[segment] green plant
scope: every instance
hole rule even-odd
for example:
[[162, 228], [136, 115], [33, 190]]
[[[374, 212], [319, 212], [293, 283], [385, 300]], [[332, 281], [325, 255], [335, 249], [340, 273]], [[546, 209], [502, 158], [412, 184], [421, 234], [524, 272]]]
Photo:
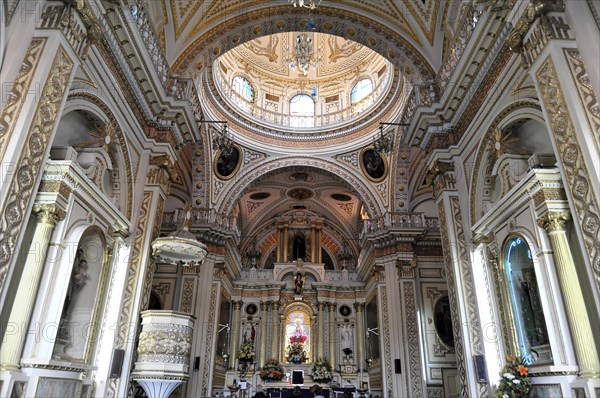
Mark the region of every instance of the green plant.
[[261, 368], [259, 374], [262, 380], [277, 381], [281, 381], [284, 375], [284, 370], [282, 366], [277, 359], [273, 358], [266, 361], [265, 365]]
[[528, 372], [529, 369], [524, 357], [516, 357], [507, 355], [506, 359], [506, 363], [500, 374], [501, 378], [495, 394], [496, 398], [500, 398], [527, 397], [532, 385]]
[[332, 377], [332, 368], [330, 364], [327, 360], [323, 358], [319, 358], [313, 366], [312, 371], [312, 377], [315, 382], [321, 382], [325, 383], [331, 381]]

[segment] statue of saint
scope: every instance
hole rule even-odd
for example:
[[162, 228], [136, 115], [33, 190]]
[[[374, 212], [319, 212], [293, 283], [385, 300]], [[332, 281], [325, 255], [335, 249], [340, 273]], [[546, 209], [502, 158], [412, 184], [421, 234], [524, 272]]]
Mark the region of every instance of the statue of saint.
[[297, 295], [301, 295], [303, 290], [304, 280], [304, 278], [300, 272], [297, 272], [297, 273], [294, 279], [294, 293]]

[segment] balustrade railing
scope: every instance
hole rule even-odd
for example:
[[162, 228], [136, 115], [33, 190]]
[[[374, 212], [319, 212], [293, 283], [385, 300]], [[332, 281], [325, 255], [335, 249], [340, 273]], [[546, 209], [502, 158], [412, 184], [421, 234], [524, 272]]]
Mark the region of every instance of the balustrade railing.
[[375, 105], [384, 98], [391, 85], [392, 80], [389, 73], [382, 78], [371, 94], [367, 96], [357, 103], [338, 111], [311, 116], [301, 116], [286, 114], [266, 109], [253, 102], [249, 101], [238, 93], [228, 82], [224, 81], [220, 72], [215, 69], [213, 76], [216, 86], [223, 98], [227, 100], [234, 108], [261, 121], [276, 125], [279, 127], [296, 128], [300, 127], [309, 128], [330, 127], [337, 124], [347, 122], [352, 118], [360, 115], [366, 110]]
[[[206, 226], [213, 228], [239, 236], [240, 232], [236, 216], [227, 216], [217, 213], [214, 209], [202, 208], [191, 209], [192, 226]], [[185, 214], [183, 208], [177, 208], [171, 212], [163, 212], [162, 228], [170, 229], [180, 225], [184, 218]]]
[[362, 235], [363, 236], [385, 232], [389, 230], [406, 228], [407, 229], [422, 229], [430, 231], [435, 231], [439, 229], [439, 220], [434, 217], [426, 217], [423, 213], [415, 212], [411, 213], [389, 212], [382, 216], [364, 221]]

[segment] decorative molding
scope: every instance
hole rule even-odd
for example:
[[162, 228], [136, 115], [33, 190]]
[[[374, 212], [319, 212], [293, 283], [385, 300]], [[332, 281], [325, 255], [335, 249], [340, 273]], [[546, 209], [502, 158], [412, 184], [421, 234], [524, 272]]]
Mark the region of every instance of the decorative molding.
[[440, 223], [440, 229], [442, 244], [445, 252], [444, 261], [445, 268], [448, 284], [448, 292], [452, 319], [452, 323], [455, 346], [455, 350], [457, 361], [458, 378], [460, 383], [460, 396], [463, 398], [469, 398], [469, 391], [466, 366], [466, 360], [464, 352], [462, 330], [459, 323], [461, 323], [459, 315], [456, 288], [456, 278], [454, 273], [452, 256], [450, 252], [451, 247], [448, 232], [448, 226], [445, 213], [443, 200], [439, 202], [438, 208]]
[[[123, 299], [121, 305], [121, 312], [119, 316], [119, 327], [116, 345], [122, 349], [126, 349], [130, 338], [134, 330], [130, 330], [131, 326], [130, 321], [132, 317], [136, 286], [140, 270], [142, 263], [141, 259], [144, 240], [144, 233], [147, 228], [149, 223], [150, 205], [152, 198], [152, 192], [145, 192], [141, 202], [131, 255], [131, 261], [127, 277]], [[110, 397], [115, 397], [117, 393], [117, 379], [112, 379], [107, 389], [107, 395]]]
[[543, 17], [547, 13], [553, 11], [564, 12], [565, 6], [562, 0], [528, 0], [526, 7], [520, 18], [514, 26], [513, 32], [507, 37], [507, 42], [513, 51], [519, 53], [523, 52], [524, 40], [530, 30], [531, 26], [539, 19]]
[[413, 281], [402, 281], [403, 298], [406, 320], [405, 328], [407, 337], [406, 345], [408, 346], [408, 351], [410, 366], [409, 371], [410, 375], [411, 397], [422, 397], [423, 387], [422, 383], [424, 378], [421, 372], [422, 367], [420, 361], [421, 356], [420, 351], [419, 332], [419, 326], [416, 315], [415, 290]]
[[524, 68], [529, 68], [537, 59], [552, 39], [571, 39], [569, 34], [570, 28], [565, 22], [562, 15], [542, 15], [533, 25], [523, 43], [520, 52]]
[[551, 58], [549, 56], [536, 72], [538, 84], [545, 106], [546, 115], [554, 137], [563, 168], [565, 179], [573, 199], [573, 209], [581, 229], [592, 268], [597, 289], [600, 289], [600, 249], [597, 244], [600, 227], [600, 220], [598, 200], [594, 193], [590, 179], [590, 175], [574, 125], [557, 73]]
[[[464, 300], [466, 307], [466, 313], [467, 319], [461, 322], [468, 322], [470, 335], [469, 339], [473, 353], [483, 353], [483, 344], [480, 320], [477, 305], [477, 298], [474, 284], [472, 267], [470, 261], [470, 255], [464, 228], [464, 222], [460, 208], [460, 199], [456, 196], [451, 196], [450, 201], [452, 210], [459, 256], [458, 261], [460, 276], [460, 281], [462, 281], [462, 289], [464, 296]], [[480, 397], [487, 397], [489, 392], [485, 383], [477, 383]]]
[[579, 95], [581, 106], [585, 111], [587, 120], [590, 128], [590, 132], [595, 144], [596, 153], [600, 153], [600, 106], [595, 92], [591, 84], [589, 76], [578, 49], [567, 48], [563, 50]]
[[215, 321], [217, 310], [216, 311], [218, 289], [219, 285], [213, 282], [211, 290], [210, 302], [209, 317], [207, 325], [206, 337], [206, 342], [204, 352], [204, 364], [203, 373], [202, 392], [202, 396], [209, 396], [210, 394], [209, 387], [212, 377], [211, 378], [210, 365], [215, 345], [214, 341], [216, 333], [214, 332], [215, 326]]
[[0, 159], [4, 159], [4, 156], [7, 145], [7, 141], [11, 137], [18, 117], [25, 101], [38, 66], [44, 49], [46, 44], [46, 38], [33, 38], [25, 55], [18, 73], [12, 85], [11, 91], [7, 96], [3, 111], [0, 115]]
[[[211, 30], [196, 36], [194, 40], [173, 63], [173, 71], [180, 73], [186, 71], [191, 73], [203, 69], [221, 55], [238, 45], [260, 36], [264, 36], [276, 33], [300, 31], [304, 30], [305, 13], [300, 8], [282, 8], [275, 7], [244, 12], [220, 24], [218, 31]], [[400, 70], [412, 72], [421, 80], [433, 79], [434, 73], [428, 62], [420, 54], [399, 32], [404, 29], [416, 42], [420, 42], [406, 23], [400, 26], [396, 23], [396, 29], [392, 29], [372, 19], [363, 18], [351, 11], [321, 6], [312, 12], [316, 22], [315, 31], [342, 36], [369, 47], [380, 54], [386, 54], [388, 59]], [[396, 22], [404, 19], [401, 13], [397, 15]], [[362, 23], [351, 23], [358, 18]], [[389, 15], [382, 15], [383, 19]]]
[[190, 277], [188, 278], [184, 278], [183, 285], [181, 302], [181, 306], [180, 311], [192, 314], [193, 312], [194, 289], [195, 283], [196, 278]]
[[5, 185], [8, 193], [3, 207], [0, 211], [1, 216], [0, 225], [0, 292], [4, 287], [4, 282], [16, 248], [16, 241], [24, 225], [24, 221], [27, 217], [24, 213], [30, 204], [37, 179], [40, 174], [44, 156], [51, 135], [54, 130], [58, 115], [68, 84], [74, 64], [63, 48], [59, 47], [53, 61], [33, 117], [30, 129], [24, 141], [25, 143], [15, 164], [18, 166], [9, 183]]
[[386, 386], [389, 392], [392, 390], [392, 364], [390, 348], [389, 314], [388, 309], [387, 293], [385, 285], [380, 287], [381, 306], [383, 330], [383, 342], [385, 361], [385, 370]]
[[482, 168], [482, 164], [491, 154], [490, 148], [488, 144], [492, 139], [496, 130], [508, 115], [518, 110], [529, 108], [537, 111], [541, 111], [541, 106], [537, 103], [526, 101], [520, 101], [512, 104], [505, 108], [495, 117], [481, 141], [479, 150], [476, 157], [471, 178], [470, 191], [469, 197], [470, 203], [470, 218], [473, 225], [482, 215], [476, 215], [476, 207], [479, 179], [479, 173]]

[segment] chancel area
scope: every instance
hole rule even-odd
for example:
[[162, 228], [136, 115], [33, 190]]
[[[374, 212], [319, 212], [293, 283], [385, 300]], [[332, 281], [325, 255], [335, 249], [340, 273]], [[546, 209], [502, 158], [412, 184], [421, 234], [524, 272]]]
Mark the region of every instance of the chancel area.
[[600, 104], [600, 2], [588, 0], [6, 0], [0, 9], [0, 397], [134, 397], [337, 398], [600, 397]]

